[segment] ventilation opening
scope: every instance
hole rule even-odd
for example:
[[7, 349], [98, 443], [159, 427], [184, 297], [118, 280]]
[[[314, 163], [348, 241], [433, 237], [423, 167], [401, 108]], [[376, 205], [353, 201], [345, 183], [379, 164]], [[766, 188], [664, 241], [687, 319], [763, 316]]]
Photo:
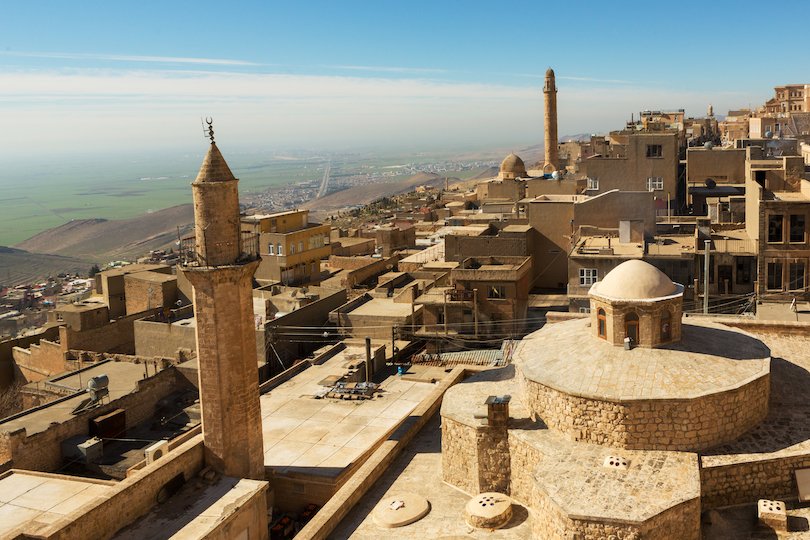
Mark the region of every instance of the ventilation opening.
[[608, 456], [604, 458], [603, 466], [607, 468], [618, 469], [627, 469], [629, 463], [627, 459], [621, 456]]

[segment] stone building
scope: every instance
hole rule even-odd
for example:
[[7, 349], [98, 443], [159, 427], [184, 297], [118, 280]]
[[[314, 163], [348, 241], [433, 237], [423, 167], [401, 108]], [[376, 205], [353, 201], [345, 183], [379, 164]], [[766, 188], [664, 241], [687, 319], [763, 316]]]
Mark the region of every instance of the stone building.
[[[442, 479], [467, 493], [498, 492], [532, 509], [532, 537], [545, 539], [594, 538], [697, 540], [701, 537], [702, 496], [711, 494], [696, 453], [736, 440], [767, 417], [770, 392], [770, 350], [761, 341], [741, 331], [714, 323], [681, 320], [682, 287], [645, 262], [631, 261], [619, 266], [591, 289], [591, 316], [550, 325], [524, 338], [515, 352], [516, 366], [478, 374], [446, 391], [442, 404]], [[508, 421], [494, 422], [481, 409], [490, 409], [503, 395], [510, 395]], [[747, 480], [727, 471], [726, 482], [745, 484]], [[626, 337], [631, 338], [631, 346], [624, 346]]]
[[330, 238], [330, 226], [317, 223], [310, 223], [308, 219], [309, 210], [292, 210], [273, 214], [245, 216], [241, 220], [241, 229], [246, 234], [257, 237], [258, 254], [261, 261], [256, 274], [256, 279], [276, 281], [286, 285], [304, 284], [320, 278], [320, 261], [329, 257], [331, 253]]

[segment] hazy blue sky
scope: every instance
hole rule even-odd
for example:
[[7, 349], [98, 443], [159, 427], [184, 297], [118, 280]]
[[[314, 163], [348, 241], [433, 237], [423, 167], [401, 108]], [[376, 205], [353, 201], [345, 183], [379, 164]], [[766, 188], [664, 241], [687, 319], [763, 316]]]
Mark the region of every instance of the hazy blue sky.
[[197, 148], [201, 140], [199, 116], [214, 116], [221, 145], [233, 148], [404, 146], [414, 149], [447, 146], [505, 146], [538, 143], [542, 141], [542, 74], [551, 65], [559, 78], [560, 135], [616, 129], [634, 112], [647, 108], [685, 108], [688, 114], [702, 115], [710, 102], [717, 112], [763, 102], [777, 84], [810, 82], [810, 66], [805, 45], [810, 1], [784, 1], [776, 14], [761, 2], [591, 2], [357, 1], [241, 2], [112, 2], [0, 2], [0, 158], [57, 155], [66, 151], [87, 153]]

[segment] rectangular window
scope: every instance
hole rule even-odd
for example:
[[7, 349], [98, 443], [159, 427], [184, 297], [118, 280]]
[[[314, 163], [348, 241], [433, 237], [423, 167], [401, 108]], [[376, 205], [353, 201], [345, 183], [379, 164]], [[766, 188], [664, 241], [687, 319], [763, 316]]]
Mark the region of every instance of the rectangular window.
[[506, 298], [505, 286], [501, 285], [493, 285], [488, 288], [488, 292], [487, 297], [491, 299], [501, 299]]
[[279, 256], [283, 255], [283, 246], [282, 244], [278, 244], [277, 247], [277, 253]]
[[299, 241], [298, 245], [299, 253], [304, 251], [304, 245], [303, 241]]
[[657, 176], [659, 177], [649, 177], [647, 180], [647, 188], [649, 191], [664, 190], [664, 182], [663, 177]]
[[790, 224], [789, 237], [791, 243], [805, 243], [805, 216], [792, 214], [790, 217]]
[[579, 282], [580, 286], [589, 286], [594, 284], [598, 279], [598, 273], [597, 269], [589, 268], [581, 268], [579, 271]]
[[589, 307], [579, 307], [577, 311], [581, 314], [589, 314], [591, 311]]
[[647, 145], [646, 150], [646, 158], [659, 158], [663, 157], [662, 145]]
[[587, 184], [586, 189], [589, 190], [598, 190], [599, 188], [599, 182], [598, 178], [587, 178]]
[[738, 258], [736, 262], [736, 284], [747, 284], [751, 283], [751, 268], [752, 266], [751, 259], [745, 258]]
[[768, 290], [782, 290], [782, 262], [769, 262], [767, 265], [767, 283], [766, 285]]
[[270, 243], [268, 246], [268, 253], [269, 255], [273, 255], [274, 253], [274, 244]]
[[783, 215], [768, 215], [768, 243], [780, 243], [784, 241], [783, 230]]
[[805, 262], [791, 262], [789, 265], [789, 275], [788, 290], [801, 290], [805, 288]]

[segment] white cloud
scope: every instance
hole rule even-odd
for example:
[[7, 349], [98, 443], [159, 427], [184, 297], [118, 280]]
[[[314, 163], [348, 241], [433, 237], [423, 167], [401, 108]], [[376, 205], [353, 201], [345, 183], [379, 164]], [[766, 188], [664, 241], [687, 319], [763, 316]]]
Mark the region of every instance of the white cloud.
[[186, 57], [131, 55], [100, 54], [88, 53], [68, 53], [46, 52], [4, 51], [0, 51], [0, 56], [68, 60], [126, 62], [153, 63], [188, 64], [231, 66], [258, 66], [265, 65], [242, 60]]
[[[71, 151], [120, 151], [156, 148], [192, 148], [200, 142], [199, 116], [214, 116], [220, 144], [253, 148], [274, 146], [351, 147], [355, 144], [429, 149], [437, 146], [490, 145], [498, 147], [538, 144], [542, 141], [543, 101], [541, 87], [435, 81], [423, 78], [401, 78], [152, 70], [78, 70], [0, 72], [0, 113], [4, 119], [0, 137], [0, 152], [10, 157]], [[686, 108], [688, 114], [702, 114], [710, 101], [718, 112], [757, 100], [737, 93], [710, 94], [626, 85], [608, 85], [566, 88], [563, 84], [558, 94], [560, 135], [619, 129], [632, 113], [647, 108]]]

